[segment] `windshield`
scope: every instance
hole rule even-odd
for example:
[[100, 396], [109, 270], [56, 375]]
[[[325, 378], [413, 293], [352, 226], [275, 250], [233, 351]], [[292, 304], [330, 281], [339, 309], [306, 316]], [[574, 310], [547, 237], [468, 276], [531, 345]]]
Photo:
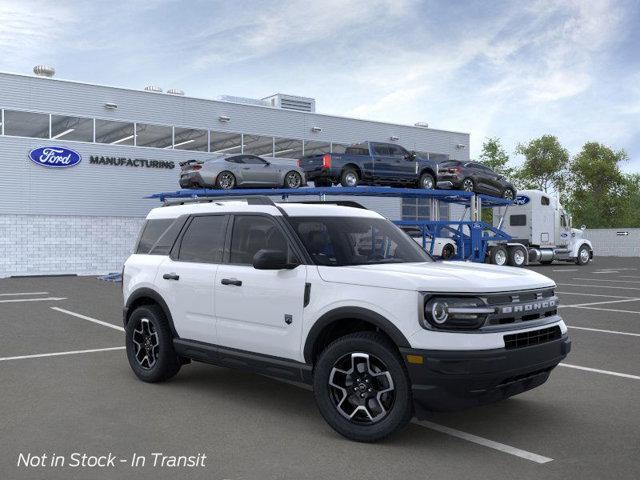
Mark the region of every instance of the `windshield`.
[[330, 266], [375, 265], [373, 264], [423, 262], [432, 261], [431, 257], [410, 238], [390, 221], [380, 218], [352, 217], [288, 217], [290, 221], [308, 252], [317, 265]]

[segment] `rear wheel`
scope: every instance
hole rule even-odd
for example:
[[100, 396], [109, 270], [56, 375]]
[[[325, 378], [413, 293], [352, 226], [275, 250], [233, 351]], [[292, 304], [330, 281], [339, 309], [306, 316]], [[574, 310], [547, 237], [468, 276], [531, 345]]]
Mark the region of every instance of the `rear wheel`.
[[125, 328], [127, 358], [132, 369], [138, 378], [146, 382], [158, 382], [167, 380], [177, 374], [182, 364], [173, 347], [173, 338], [165, 316], [161, 309], [156, 305], [145, 305], [135, 309], [132, 313]]
[[503, 246], [499, 245], [492, 248], [490, 256], [490, 263], [497, 265], [502, 266], [506, 265], [508, 261], [508, 256], [507, 249]]
[[508, 254], [508, 265], [515, 267], [523, 267], [526, 263], [526, 257], [527, 253], [523, 247], [517, 246], [509, 247]]
[[423, 173], [420, 178], [419, 183], [419, 188], [424, 189], [434, 189], [435, 187], [435, 180], [433, 176], [429, 173]]
[[372, 332], [358, 332], [340, 338], [329, 345], [321, 354], [316, 363], [314, 373], [314, 393], [318, 407], [322, 415], [332, 428], [345, 437], [355, 441], [372, 442], [382, 439], [406, 426], [412, 416], [413, 408], [410, 384], [405, 367], [394, 345], [382, 335]]
[[470, 178], [465, 178], [462, 183], [462, 190], [470, 192], [472, 192], [475, 190], [475, 186], [474, 181]]
[[217, 175], [216, 182], [216, 186], [220, 189], [226, 190], [234, 188], [236, 184], [236, 179], [232, 172], [224, 171]]
[[355, 187], [358, 185], [359, 179], [358, 173], [352, 168], [346, 168], [342, 171], [341, 178], [341, 185], [344, 187]]
[[510, 188], [506, 188], [503, 192], [502, 197], [505, 199], [510, 200], [514, 200], [515, 196], [515, 194], [514, 190]]
[[302, 183], [302, 178], [300, 174], [296, 171], [291, 171], [286, 174], [284, 184], [285, 188], [295, 189], [299, 188]]

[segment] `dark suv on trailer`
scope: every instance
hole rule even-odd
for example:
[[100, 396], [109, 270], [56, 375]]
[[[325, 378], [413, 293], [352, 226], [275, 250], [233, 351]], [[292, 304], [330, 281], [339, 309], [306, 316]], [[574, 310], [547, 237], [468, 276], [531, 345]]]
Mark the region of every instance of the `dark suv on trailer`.
[[439, 170], [437, 187], [441, 189], [452, 189], [469, 191], [507, 198], [508, 199], [515, 199], [516, 193], [516, 188], [502, 175], [493, 171], [492, 169], [478, 162], [470, 161], [447, 160], [439, 163]]

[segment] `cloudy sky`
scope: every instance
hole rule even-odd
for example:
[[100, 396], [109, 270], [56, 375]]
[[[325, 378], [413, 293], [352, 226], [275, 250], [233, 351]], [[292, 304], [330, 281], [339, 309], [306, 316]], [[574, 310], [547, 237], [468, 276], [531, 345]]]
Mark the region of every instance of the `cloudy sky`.
[[597, 140], [617, 149], [625, 148], [631, 159], [623, 169], [640, 173], [640, 0], [429, 1], [395, 0], [240, 1], [150, 0], [72, 2], [58, 1], [0, 0], [0, 71], [30, 74], [33, 64], [54, 64], [60, 78], [136, 88], [150, 84], [184, 89], [188, 95], [212, 98], [222, 94], [259, 97], [279, 92], [315, 97], [319, 112], [410, 124], [424, 120], [432, 127], [472, 133], [472, 155], [477, 155], [485, 136], [499, 136], [511, 153], [516, 144], [546, 133], [554, 134], [574, 154], [585, 141]]

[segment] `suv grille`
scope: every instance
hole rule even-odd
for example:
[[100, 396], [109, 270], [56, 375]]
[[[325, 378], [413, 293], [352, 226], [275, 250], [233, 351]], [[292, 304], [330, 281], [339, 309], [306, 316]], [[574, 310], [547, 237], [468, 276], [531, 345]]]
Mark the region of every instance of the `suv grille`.
[[486, 303], [491, 306], [495, 306], [496, 311], [488, 316], [485, 325], [501, 325], [534, 320], [557, 315], [558, 298], [556, 297], [553, 289], [544, 289], [540, 290], [503, 293], [485, 296]]
[[552, 341], [561, 338], [561, 331], [559, 326], [552, 326], [554, 327], [514, 334], [504, 336], [505, 348], [510, 349], [518, 348], [536, 345]]

